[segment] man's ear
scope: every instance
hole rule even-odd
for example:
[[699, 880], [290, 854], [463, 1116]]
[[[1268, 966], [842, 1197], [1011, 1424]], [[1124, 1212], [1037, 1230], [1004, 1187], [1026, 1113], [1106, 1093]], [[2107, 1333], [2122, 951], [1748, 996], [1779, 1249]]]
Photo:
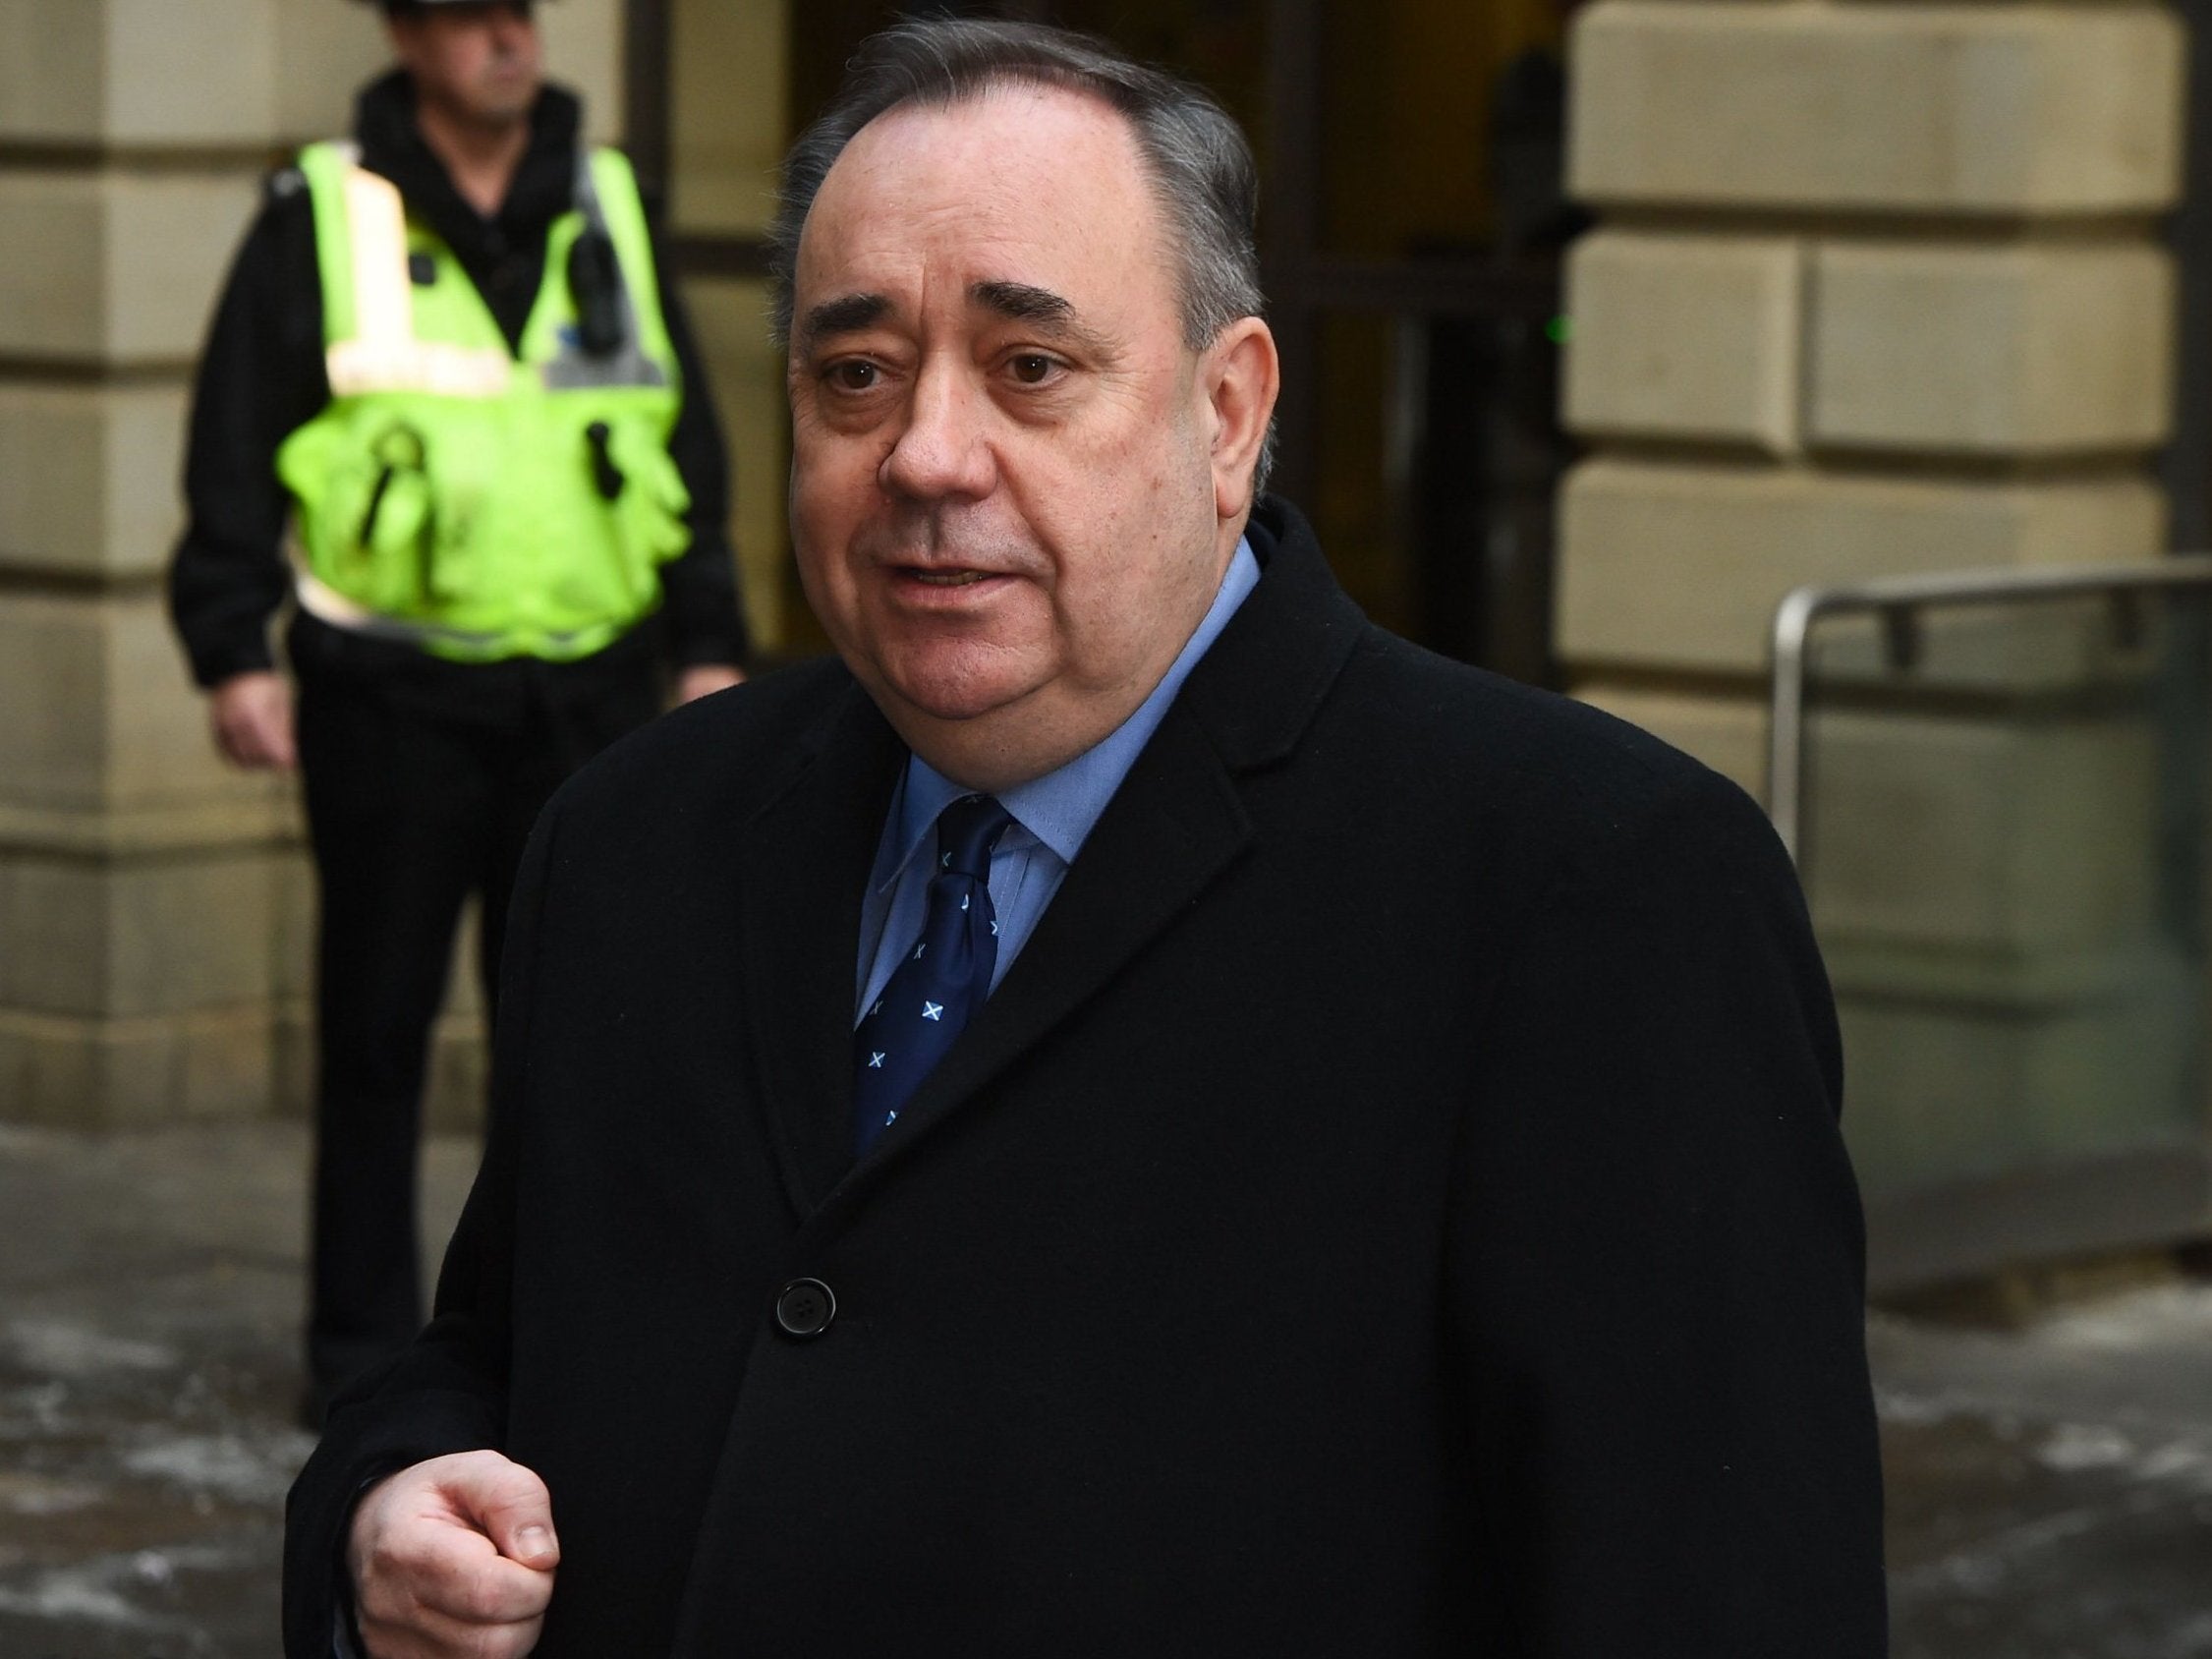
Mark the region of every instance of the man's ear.
[[1225, 523], [1241, 517], [1252, 506], [1254, 474], [1279, 391], [1279, 364], [1272, 333], [1263, 319], [1250, 315], [1226, 325], [1207, 349], [1200, 364], [1201, 381], [1211, 415], [1211, 461], [1219, 519]]

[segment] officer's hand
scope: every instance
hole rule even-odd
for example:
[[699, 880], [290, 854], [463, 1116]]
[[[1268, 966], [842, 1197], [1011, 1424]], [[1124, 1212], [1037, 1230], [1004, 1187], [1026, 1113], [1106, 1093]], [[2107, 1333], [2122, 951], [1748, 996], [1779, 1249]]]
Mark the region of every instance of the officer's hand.
[[680, 705], [741, 683], [746, 679], [743, 671], [730, 664], [696, 664], [682, 669], [677, 677], [676, 700]]
[[496, 1453], [484, 1451], [438, 1458], [402, 1470], [370, 1488], [356, 1507], [347, 1555], [359, 1632], [371, 1659], [517, 1659], [534, 1649], [550, 1599], [558, 1557], [546, 1487], [536, 1473]]
[[210, 700], [210, 720], [215, 743], [222, 754], [235, 765], [252, 770], [292, 770], [296, 764], [291, 690], [280, 673], [259, 669], [233, 675], [214, 686]]

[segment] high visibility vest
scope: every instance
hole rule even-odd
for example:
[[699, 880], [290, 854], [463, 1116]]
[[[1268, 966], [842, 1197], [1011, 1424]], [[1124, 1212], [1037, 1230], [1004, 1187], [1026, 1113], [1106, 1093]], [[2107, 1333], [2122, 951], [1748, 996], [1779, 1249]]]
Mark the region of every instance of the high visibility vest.
[[[610, 149], [580, 154], [575, 204], [549, 228], [543, 281], [516, 352], [445, 242], [408, 214], [396, 186], [360, 166], [354, 145], [311, 144], [299, 162], [313, 203], [331, 403], [281, 443], [276, 469], [295, 500], [301, 604], [311, 612], [463, 661], [529, 656], [566, 661], [600, 650], [659, 604], [658, 566], [688, 546], [688, 492], [666, 447], [682, 397], [677, 365], [663, 318], [644, 212], [627, 160]], [[568, 267], [578, 238], [596, 230], [613, 248], [621, 341], [596, 356], [585, 349]]]

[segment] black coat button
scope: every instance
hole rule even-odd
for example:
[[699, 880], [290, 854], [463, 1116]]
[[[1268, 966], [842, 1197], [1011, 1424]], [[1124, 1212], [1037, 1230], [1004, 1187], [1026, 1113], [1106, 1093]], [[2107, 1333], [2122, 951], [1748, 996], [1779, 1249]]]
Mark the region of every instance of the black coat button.
[[835, 1298], [827, 1285], [811, 1278], [801, 1278], [788, 1283], [779, 1293], [774, 1306], [774, 1316], [777, 1327], [786, 1335], [796, 1339], [809, 1339], [819, 1336], [828, 1328], [835, 1316]]

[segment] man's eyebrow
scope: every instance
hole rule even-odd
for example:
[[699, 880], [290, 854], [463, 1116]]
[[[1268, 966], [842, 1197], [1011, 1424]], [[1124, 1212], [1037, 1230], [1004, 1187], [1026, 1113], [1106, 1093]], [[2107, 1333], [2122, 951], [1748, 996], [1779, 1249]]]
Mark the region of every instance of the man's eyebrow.
[[887, 296], [878, 293], [860, 293], [829, 300], [810, 309], [805, 315], [797, 331], [797, 348], [803, 352], [823, 336], [856, 331], [877, 323], [891, 310], [891, 304]]
[[1032, 285], [1002, 280], [988, 280], [972, 283], [967, 292], [971, 303], [1010, 320], [1028, 323], [1058, 335], [1096, 348], [1099, 338], [1082, 323], [1071, 302], [1052, 291]]

